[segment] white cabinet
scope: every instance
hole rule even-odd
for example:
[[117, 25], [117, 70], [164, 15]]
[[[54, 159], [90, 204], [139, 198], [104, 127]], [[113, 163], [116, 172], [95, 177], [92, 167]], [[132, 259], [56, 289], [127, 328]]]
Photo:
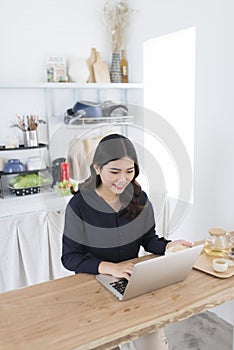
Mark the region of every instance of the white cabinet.
[[13, 215], [4, 217], [0, 217], [0, 293], [38, 283], [65, 276], [72, 274], [61, 265], [62, 236], [64, 220], [64, 210], [58, 211], [42, 211], [27, 213], [20, 215]]

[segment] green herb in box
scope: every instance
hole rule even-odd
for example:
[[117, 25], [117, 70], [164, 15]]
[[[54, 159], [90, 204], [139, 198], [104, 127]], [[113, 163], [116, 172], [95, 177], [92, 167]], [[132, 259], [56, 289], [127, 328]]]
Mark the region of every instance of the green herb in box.
[[50, 176], [42, 174], [33, 173], [31, 174], [27, 174], [19, 175], [15, 177], [10, 180], [10, 186], [11, 186], [15, 189], [19, 189], [35, 187], [39, 187], [49, 185], [51, 184], [51, 180]]

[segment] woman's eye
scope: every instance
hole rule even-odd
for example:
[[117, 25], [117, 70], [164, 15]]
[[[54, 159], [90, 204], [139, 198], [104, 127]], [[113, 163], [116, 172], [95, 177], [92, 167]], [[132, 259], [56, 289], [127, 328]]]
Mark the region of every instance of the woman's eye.
[[[111, 174], [116, 174], [116, 175], [120, 173], [117, 171], [110, 171]], [[129, 174], [133, 173], [133, 171], [135, 170], [130, 170], [125, 173]]]

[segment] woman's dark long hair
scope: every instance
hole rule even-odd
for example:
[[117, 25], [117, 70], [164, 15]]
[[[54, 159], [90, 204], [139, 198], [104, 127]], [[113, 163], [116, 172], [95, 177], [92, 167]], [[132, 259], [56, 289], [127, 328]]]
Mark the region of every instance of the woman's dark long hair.
[[141, 190], [141, 186], [135, 180], [139, 173], [139, 168], [137, 156], [136, 151], [131, 141], [126, 137], [122, 135], [118, 134], [110, 134], [101, 139], [95, 151], [92, 163], [90, 167], [90, 171], [91, 175], [84, 183], [80, 184], [78, 192], [84, 189], [95, 189], [101, 184], [101, 180], [100, 175], [97, 175], [93, 166], [95, 163], [101, 168], [108, 163], [112, 161], [127, 157], [134, 161], [135, 174], [133, 179], [122, 194], [120, 194], [120, 200], [122, 205], [126, 206], [122, 214], [132, 220], [142, 211], [143, 207], [140, 203]]

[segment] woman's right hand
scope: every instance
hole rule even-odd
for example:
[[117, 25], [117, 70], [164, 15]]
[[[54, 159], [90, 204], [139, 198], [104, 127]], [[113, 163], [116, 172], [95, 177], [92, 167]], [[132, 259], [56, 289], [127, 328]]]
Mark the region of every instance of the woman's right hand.
[[104, 261], [99, 264], [98, 271], [101, 274], [108, 274], [118, 278], [125, 278], [128, 280], [129, 280], [133, 270], [134, 264], [129, 262], [113, 263]]

